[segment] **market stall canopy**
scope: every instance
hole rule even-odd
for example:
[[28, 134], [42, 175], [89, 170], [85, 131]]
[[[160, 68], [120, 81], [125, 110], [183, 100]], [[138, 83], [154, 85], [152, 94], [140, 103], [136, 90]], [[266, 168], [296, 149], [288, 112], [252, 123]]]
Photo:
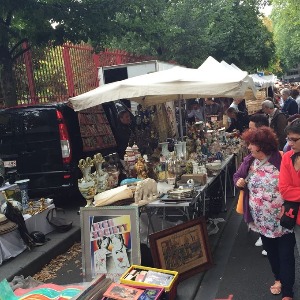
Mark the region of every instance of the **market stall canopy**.
[[248, 76], [247, 72], [234, 70], [228, 70], [218, 62], [210, 57], [197, 69], [193, 69], [176, 66], [170, 69], [134, 77], [101, 86], [95, 89], [75, 97], [69, 98], [75, 111], [79, 111], [85, 109], [108, 102], [121, 99], [128, 99], [139, 103], [146, 106], [150, 105], [154, 105], [171, 101], [193, 98], [210, 97], [226, 97], [233, 98], [237, 97], [254, 99], [256, 91], [252, 79]]
[[257, 90], [265, 88], [272, 87], [275, 85], [276, 80], [277, 80], [275, 75], [271, 75], [261, 76], [257, 74], [253, 74], [249, 75], [253, 80], [256, 88]]

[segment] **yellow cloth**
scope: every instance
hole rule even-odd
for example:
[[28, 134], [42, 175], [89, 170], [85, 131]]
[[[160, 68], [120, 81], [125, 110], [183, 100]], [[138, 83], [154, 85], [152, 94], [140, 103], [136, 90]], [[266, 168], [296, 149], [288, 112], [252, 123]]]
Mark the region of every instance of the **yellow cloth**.
[[236, 209], [236, 212], [240, 214], [243, 214], [243, 201], [244, 191], [242, 190], [240, 190], [239, 196]]

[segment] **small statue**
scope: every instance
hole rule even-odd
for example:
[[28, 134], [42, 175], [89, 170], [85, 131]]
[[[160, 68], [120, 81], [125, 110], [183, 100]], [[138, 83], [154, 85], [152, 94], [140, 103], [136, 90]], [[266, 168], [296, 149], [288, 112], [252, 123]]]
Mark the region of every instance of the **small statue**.
[[137, 174], [137, 178], [141, 179], [145, 179], [148, 178], [147, 170], [147, 166], [144, 159], [145, 158], [139, 157], [138, 160], [135, 165], [135, 169]]

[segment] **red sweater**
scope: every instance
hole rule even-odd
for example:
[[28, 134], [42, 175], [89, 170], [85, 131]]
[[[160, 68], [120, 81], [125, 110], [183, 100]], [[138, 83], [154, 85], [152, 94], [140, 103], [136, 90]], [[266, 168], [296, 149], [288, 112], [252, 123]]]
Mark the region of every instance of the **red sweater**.
[[[284, 200], [296, 202], [300, 202], [300, 170], [297, 172], [294, 167], [292, 161], [291, 156], [295, 153], [293, 152], [295, 151], [291, 150], [284, 154], [284, 155], [282, 159], [280, 170], [279, 179], [279, 190]], [[300, 225], [300, 210], [298, 211], [297, 220], [297, 224]]]

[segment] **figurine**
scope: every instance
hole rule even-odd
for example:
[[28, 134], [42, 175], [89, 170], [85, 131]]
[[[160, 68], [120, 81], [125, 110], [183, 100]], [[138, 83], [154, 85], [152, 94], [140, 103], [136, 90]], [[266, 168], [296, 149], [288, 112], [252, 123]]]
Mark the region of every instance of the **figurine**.
[[139, 157], [138, 160], [135, 165], [135, 168], [137, 175], [136, 177], [140, 179], [144, 179], [148, 178], [147, 170], [147, 166], [144, 159], [141, 157]]

